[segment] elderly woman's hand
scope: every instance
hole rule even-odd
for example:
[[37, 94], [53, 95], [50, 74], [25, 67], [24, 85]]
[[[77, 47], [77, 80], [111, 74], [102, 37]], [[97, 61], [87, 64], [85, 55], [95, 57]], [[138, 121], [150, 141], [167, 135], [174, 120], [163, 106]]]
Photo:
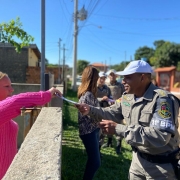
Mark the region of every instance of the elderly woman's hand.
[[52, 98], [58, 96], [56, 95], [62, 96], [62, 93], [57, 89], [53, 87], [50, 89], [49, 90], [51, 94], [51, 96]]

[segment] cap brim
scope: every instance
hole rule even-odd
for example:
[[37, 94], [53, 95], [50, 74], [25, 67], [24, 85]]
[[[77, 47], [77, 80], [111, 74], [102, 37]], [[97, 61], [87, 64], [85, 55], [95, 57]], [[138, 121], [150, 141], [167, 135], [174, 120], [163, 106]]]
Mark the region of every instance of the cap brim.
[[107, 74], [105, 75], [110, 75], [111, 73], [116, 74], [117, 72], [110, 71], [109, 73], [109, 71], [105, 73]]
[[120, 75], [128, 75], [132, 73], [124, 71], [120, 71], [115, 74]]
[[106, 76], [99, 76], [100, 78], [103, 77], [108, 77]]
[[136, 72], [124, 71], [120, 71], [116, 73], [119, 75], [124, 75], [122, 76], [127, 75], [129, 75], [137, 73], [151, 73], [152, 75], [152, 72]]

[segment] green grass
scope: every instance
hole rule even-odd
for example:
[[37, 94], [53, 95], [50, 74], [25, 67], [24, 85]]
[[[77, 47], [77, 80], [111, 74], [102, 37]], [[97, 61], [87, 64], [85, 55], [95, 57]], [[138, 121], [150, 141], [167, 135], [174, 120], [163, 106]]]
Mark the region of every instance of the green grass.
[[[77, 109], [66, 102], [64, 102], [63, 107], [63, 135], [62, 158], [62, 167], [61, 172], [62, 180], [81, 180], [84, 170], [87, 158], [87, 156], [83, 145], [79, 137], [78, 126], [78, 119], [77, 115], [78, 113]], [[131, 160], [131, 148], [123, 139], [122, 146], [122, 152], [120, 155], [116, 155], [115, 148], [110, 148], [110, 147], [102, 149], [101, 152], [103, 156], [102, 159], [101, 166], [98, 170], [93, 180], [128, 180], [128, 172]], [[74, 92], [68, 89], [66, 96], [68, 98], [75, 101], [78, 101], [77, 92]], [[113, 143], [115, 147], [116, 142], [115, 138], [113, 138]]]

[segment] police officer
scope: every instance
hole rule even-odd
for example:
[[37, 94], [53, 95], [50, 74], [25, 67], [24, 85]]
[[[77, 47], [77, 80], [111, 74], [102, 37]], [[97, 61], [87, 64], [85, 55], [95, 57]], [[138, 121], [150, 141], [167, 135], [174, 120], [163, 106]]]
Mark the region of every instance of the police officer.
[[[124, 87], [121, 83], [116, 80], [117, 76], [117, 72], [113, 69], [112, 69], [107, 72], [107, 73], [109, 80], [110, 81], [106, 83], [107, 85], [110, 89], [113, 100], [116, 100], [121, 97], [124, 91]], [[116, 136], [117, 145], [116, 146], [116, 152], [118, 155], [121, 151], [122, 138], [120, 136]], [[108, 146], [112, 146], [112, 135], [108, 135], [108, 140], [107, 145], [103, 146], [105, 147]]]
[[101, 108], [102, 107], [107, 107], [110, 105], [109, 101], [110, 103], [110, 99], [112, 99], [110, 88], [106, 85], [105, 86], [105, 82], [107, 75], [103, 72], [99, 72], [99, 78], [97, 82], [97, 98], [99, 102]]
[[[100, 121], [104, 117], [107, 119], [99, 123], [104, 133], [115, 134], [125, 138], [126, 142], [132, 146], [133, 151], [133, 155], [129, 173], [129, 180], [144, 180], [148, 179], [157, 180], [173, 180], [177, 179], [176, 175], [177, 171], [176, 167], [178, 160], [176, 155], [179, 150], [179, 135], [177, 130], [178, 126], [179, 103], [177, 99], [170, 93], [155, 86], [151, 82], [151, 67], [144, 61], [140, 60], [136, 61], [132, 61], [119, 75], [125, 75], [122, 82], [125, 88], [125, 92], [122, 97], [112, 106], [105, 108], [98, 108], [83, 104], [76, 106], [82, 114], [88, 114], [91, 116], [98, 116]], [[125, 125], [120, 124], [117, 122], [121, 120], [125, 118], [127, 124]]]
[[[105, 82], [107, 75], [103, 72], [99, 72], [99, 78], [97, 82], [97, 98], [99, 102], [101, 108], [102, 107], [107, 107], [111, 105], [110, 100], [112, 99], [111, 92], [108, 86], [104, 84], [106, 83]], [[101, 148], [101, 147], [103, 144], [105, 136], [104, 135], [101, 130], [100, 133], [100, 142], [99, 140], [100, 150]]]

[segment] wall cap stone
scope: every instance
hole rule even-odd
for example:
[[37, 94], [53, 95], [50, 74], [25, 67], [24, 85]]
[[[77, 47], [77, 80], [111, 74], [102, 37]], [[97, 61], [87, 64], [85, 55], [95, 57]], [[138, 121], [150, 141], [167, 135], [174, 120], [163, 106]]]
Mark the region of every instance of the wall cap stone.
[[31, 179], [39, 180], [43, 180], [50, 179], [57, 180], [61, 179], [61, 157], [62, 145], [61, 147], [62, 139], [62, 112], [61, 108], [55, 107], [43, 107], [36, 121], [31, 129], [27, 135], [19, 151], [15, 157], [3, 180], [33, 180]]

